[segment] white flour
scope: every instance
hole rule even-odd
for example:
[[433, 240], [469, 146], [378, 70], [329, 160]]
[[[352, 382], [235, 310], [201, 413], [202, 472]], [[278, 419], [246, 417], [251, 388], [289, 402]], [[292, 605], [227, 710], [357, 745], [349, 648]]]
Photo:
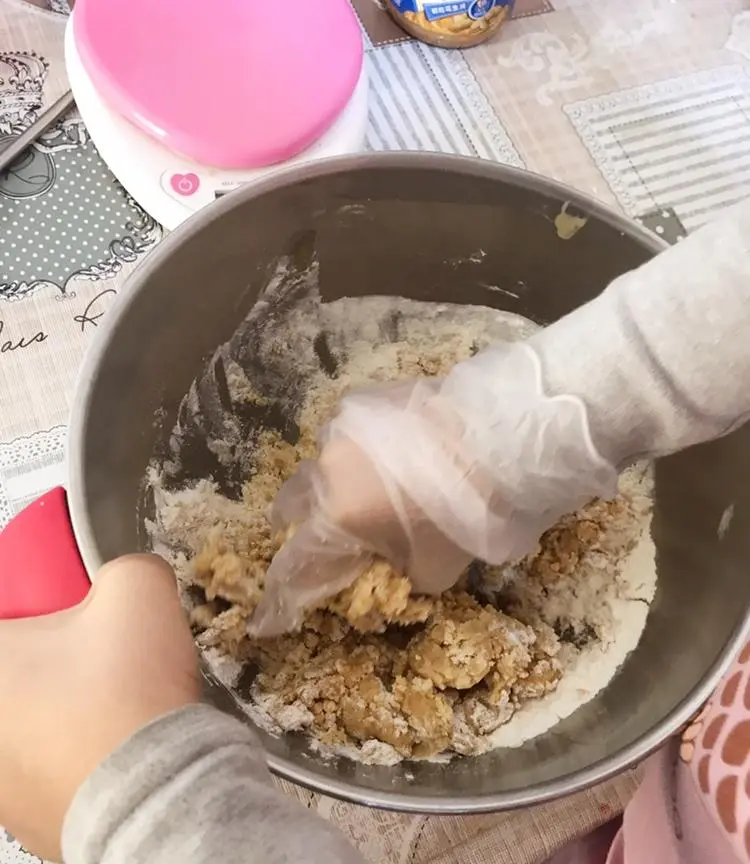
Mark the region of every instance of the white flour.
[[555, 692], [536, 702], [528, 702], [518, 710], [511, 720], [490, 736], [490, 749], [505, 747], [517, 747], [547, 731], [592, 699], [608, 685], [628, 656], [637, 646], [646, 624], [649, 606], [654, 597], [656, 584], [655, 547], [648, 531], [650, 519], [644, 519], [643, 530], [636, 547], [627, 558], [617, 581], [617, 589], [608, 596], [607, 602], [611, 611], [611, 619], [604, 630], [604, 638], [599, 642], [594, 642], [577, 652], [568, 650], [564, 663], [565, 671]]

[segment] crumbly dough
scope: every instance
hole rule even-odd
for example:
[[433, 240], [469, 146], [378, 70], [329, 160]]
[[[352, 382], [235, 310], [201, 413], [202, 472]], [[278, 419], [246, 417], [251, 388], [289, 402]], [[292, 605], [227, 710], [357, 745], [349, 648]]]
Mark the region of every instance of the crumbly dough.
[[[318, 375], [297, 414], [299, 437], [294, 446], [268, 428], [253, 438], [252, 473], [235, 501], [223, 496], [211, 480], [201, 480], [186, 488], [159, 492], [152, 537], [176, 568], [199, 647], [217, 663], [233, 667], [231, 687], [242, 677], [242, 698], [255, 721], [272, 731], [302, 731], [320, 745], [359, 759], [386, 764], [447, 753], [478, 754], [497, 746], [498, 736], [520, 723], [509, 737], [510, 746], [553, 725], [562, 708], [544, 706], [567, 688], [565, 712], [588, 700], [576, 671], [612, 644], [623, 602], [638, 610], [625, 635], [636, 642], [654, 586], [633, 597], [619, 573], [646, 526], [651, 506], [645, 470], [627, 471], [621, 481], [621, 494], [612, 502], [593, 501], [578, 513], [567, 516], [541, 538], [537, 551], [508, 567], [472, 567], [456, 587], [439, 598], [412, 596], [409, 581], [383, 561], [375, 561], [351, 586], [309, 613], [298, 632], [256, 642], [247, 637], [247, 624], [263, 594], [266, 571], [283, 538], [274, 535], [268, 516], [273, 499], [300, 459], [316, 456], [316, 435], [348, 388], [372, 381], [444, 374], [455, 362], [471, 355], [490, 338], [482, 321], [457, 327], [455, 311], [427, 318], [421, 305], [416, 314], [401, 321], [404, 337], [378, 342], [369, 335], [345, 345], [337, 376]], [[227, 363], [227, 380], [244, 401], [261, 404], [239, 368]], [[613, 675], [603, 667], [599, 680], [584, 683], [593, 695]], [[380, 327], [383, 319], [368, 313], [367, 320]]]
[[[265, 572], [280, 542], [267, 527], [239, 552], [216, 530], [192, 563], [190, 585], [201, 590], [206, 601], [193, 606], [191, 619], [200, 647], [216, 649], [243, 663], [255, 662], [260, 670], [253, 684], [253, 694], [270, 716], [284, 728], [304, 729], [326, 746], [355, 748], [373, 740], [384, 743], [402, 758], [431, 757], [448, 749], [461, 753], [477, 752], [477, 737], [488, 736], [511, 719], [519, 708], [554, 691], [563, 673], [560, 637], [538, 611], [545, 606], [538, 595], [571, 578], [590, 554], [612, 553], [615, 557], [632, 541], [632, 532], [622, 528], [637, 519], [625, 497], [611, 502], [594, 501], [577, 514], [565, 518], [541, 538], [538, 550], [516, 565], [513, 585], [533, 584], [537, 594], [505, 588], [504, 611], [458, 587], [439, 598], [412, 596], [410, 582], [383, 561], [375, 561], [352, 585], [309, 614], [299, 632], [254, 642], [247, 635], [246, 626], [263, 593]], [[263, 464], [271, 467], [249, 483], [244, 499], [270, 501], [294, 464], [284, 441], [265, 435]], [[576, 640], [589, 625], [566, 622], [561, 632]], [[508, 576], [490, 568], [486, 575], [490, 586], [493, 576], [506, 580]]]
[[411, 595], [411, 585], [408, 579], [398, 574], [384, 561], [377, 561], [370, 566], [352, 585], [330, 600], [325, 607], [328, 611], [340, 616], [357, 631], [383, 633], [390, 625], [407, 626], [426, 622], [437, 610], [436, 600], [429, 597], [416, 597]]

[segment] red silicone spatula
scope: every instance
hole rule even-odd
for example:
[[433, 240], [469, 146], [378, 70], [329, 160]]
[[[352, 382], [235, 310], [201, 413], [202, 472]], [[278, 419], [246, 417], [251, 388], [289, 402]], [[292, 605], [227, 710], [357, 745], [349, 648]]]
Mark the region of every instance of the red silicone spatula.
[[90, 582], [76, 543], [72, 528], [64, 488], [57, 487], [35, 501], [14, 518], [0, 534], [0, 620], [45, 615], [75, 606], [84, 599], [90, 588]]

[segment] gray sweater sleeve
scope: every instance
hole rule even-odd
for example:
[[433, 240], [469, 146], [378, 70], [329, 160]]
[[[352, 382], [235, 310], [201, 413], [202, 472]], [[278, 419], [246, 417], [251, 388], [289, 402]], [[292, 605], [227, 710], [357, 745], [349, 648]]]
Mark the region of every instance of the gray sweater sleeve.
[[544, 383], [550, 396], [565, 393], [579, 396], [587, 404], [593, 438], [603, 456], [618, 467], [642, 455], [662, 455], [727, 433], [750, 417], [750, 202], [744, 202], [645, 265], [617, 279], [601, 296], [530, 339], [542, 359]]
[[63, 829], [62, 846], [65, 864], [251, 864], [283, 864], [287, 862], [320, 861], [329, 864], [362, 864], [363, 860], [336, 829], [274, 788], [264, 762], [263, 753], [250, 728], [206, 705], [196, 705], [168, 715], [140, 730], [96, 770], [80, 788], [68, 812]]

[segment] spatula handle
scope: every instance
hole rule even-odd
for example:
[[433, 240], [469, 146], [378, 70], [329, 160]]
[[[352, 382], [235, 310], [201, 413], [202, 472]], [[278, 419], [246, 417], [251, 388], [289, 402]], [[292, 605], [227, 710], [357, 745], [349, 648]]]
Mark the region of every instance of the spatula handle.
[[90, 588], [90, 581], [79, 552], [72, 528], [64, 488], [56, 487], [28, 506], [12, 520], [0, 534], [0, 620], [45, 615], [75, 606], [84, 599]]

